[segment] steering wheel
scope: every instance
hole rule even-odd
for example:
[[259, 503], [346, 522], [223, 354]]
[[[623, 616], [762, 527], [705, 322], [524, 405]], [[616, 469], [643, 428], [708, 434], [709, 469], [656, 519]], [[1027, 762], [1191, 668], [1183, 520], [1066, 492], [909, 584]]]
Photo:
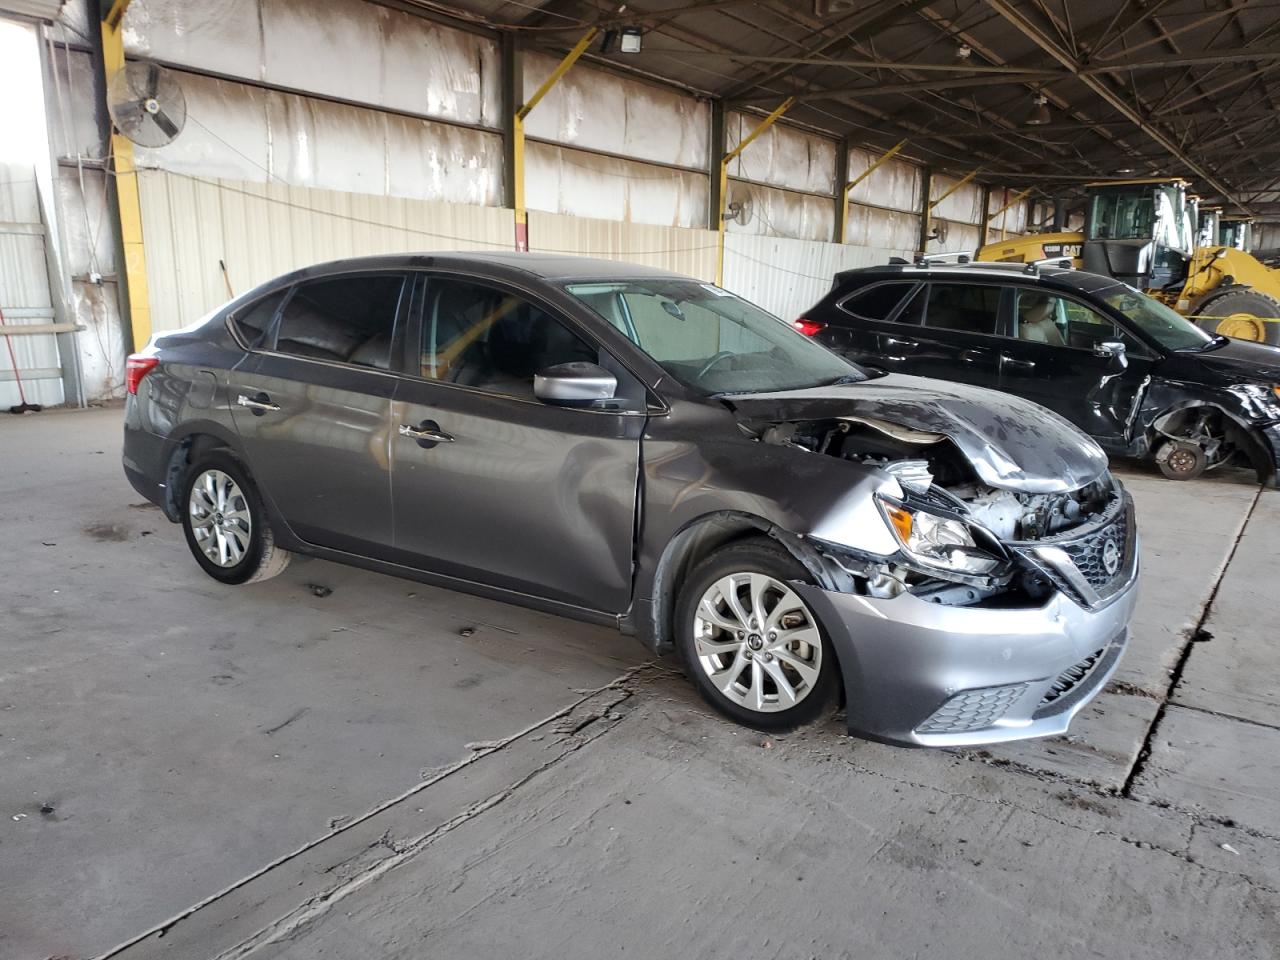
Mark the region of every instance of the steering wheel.
[[713, 355], [700, 369], [696, 375], [696, 379], [701, 379], [711, 368], [721, 361], [735, 356], [734, 352], [722, 350]]

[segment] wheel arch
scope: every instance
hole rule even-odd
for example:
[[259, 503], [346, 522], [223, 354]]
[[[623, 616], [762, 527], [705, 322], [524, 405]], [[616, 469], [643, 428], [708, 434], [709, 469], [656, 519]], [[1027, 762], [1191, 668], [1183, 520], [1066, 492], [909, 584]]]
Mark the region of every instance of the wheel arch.
[[797, 560], [823, 589], [848, 591], [851, 587], [849, 575], [824, 559], [821, 553], [810, 541], [783, 529], [763, 517], [743, 511], [724, 510], [699, 516], [683, 525], [668, 541], [655, 565], [647, 621], [634, 624], [646, 644], [659, 653], [674, 650], [674, 618], [680, 585], [695, 566], [716, 551], [732, 543], [757, 537], [768, 538], [778, 543]]
[[1275, 461], [1270, 442], [1260, 431], [1222, 404], [1206, 398], [1189, 398], [1166, 405], [1158, 415], [1152, 418], [1147, 429], [1149, 449], [1156, 450], [1162, 437], [1173, 439], [1187, 439], [1177, 435], [1175, 431], [1197, 412], [1208, 409], [1222, 415], [1226, 437], [1244, 451], [1256, 473], [1260, 483], [1267, 483], [1275, 473]]

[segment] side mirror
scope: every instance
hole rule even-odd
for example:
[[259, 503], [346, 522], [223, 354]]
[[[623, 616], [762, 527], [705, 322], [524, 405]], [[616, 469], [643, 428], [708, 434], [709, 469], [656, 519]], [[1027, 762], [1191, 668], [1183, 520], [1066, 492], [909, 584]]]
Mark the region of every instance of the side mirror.
[[534, 378], [534, 394], [540, 400], [547, 403], [569, 405], [586, 404], [596, 401], [613, 399], [617, 388], [617, 379], [613, 374], [596, 364], [583, 361], [574, 361], [551, 366], [537, 373]]
[[1120, 341], [1109, 341], [1096, 344], [1094, 350], [1096, 356], [1110, 359], [1111, 363], [1108, 365], [1114, 370], [1122, 370], [1127, 368], [1126, 346]]

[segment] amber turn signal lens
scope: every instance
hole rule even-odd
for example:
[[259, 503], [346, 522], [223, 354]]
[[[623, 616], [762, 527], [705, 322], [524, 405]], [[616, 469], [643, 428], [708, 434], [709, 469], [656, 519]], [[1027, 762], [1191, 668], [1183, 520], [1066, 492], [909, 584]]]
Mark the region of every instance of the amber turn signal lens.
[[886, 515], [900, 539], [905, 544], [909, 542], [913, 526], [913, 516], [909, 511], [886, 503], [884, 506]]

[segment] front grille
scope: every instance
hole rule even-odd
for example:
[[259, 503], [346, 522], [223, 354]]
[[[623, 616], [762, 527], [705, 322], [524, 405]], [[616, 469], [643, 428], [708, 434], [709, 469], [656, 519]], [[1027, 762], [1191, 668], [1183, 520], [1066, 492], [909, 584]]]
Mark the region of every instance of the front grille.
[[1105, 653], [1105, 649], [1099, 649], [1089, 656], [1069, 668], [1058, 676], [1040, 701], [1039, 707], [1048, 706], [1071, 692], [1090, 674]]
[[[1101, 591], [1122, 572], [1128, 534], [1128, 522], [1125, 512], [1121, 512], [1115, 521], [1080, 539], [1062, 542], [1060, 546], [1070, 557], [1083, 576], [1095, 590]], [[1104, 558], [1114, 550], [1115, 566], [1113, 572], [1108, 572]]]
[[918, 734], [943, 734], [968, 732], [989, 727], [1002, 717], [1026, 690], [1026, 683], [966, 690], [951, 697], [922, 724], [915, 729]]

